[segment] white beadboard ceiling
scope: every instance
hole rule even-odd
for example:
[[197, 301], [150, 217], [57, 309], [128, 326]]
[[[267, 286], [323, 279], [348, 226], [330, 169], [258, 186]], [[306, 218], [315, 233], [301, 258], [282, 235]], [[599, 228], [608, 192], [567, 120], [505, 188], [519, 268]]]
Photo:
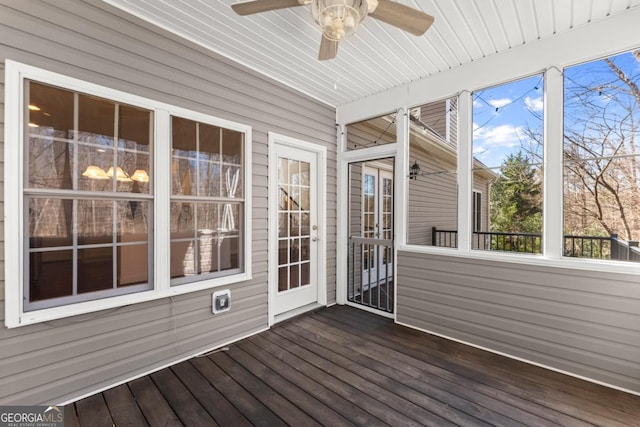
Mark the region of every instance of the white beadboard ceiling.
[[405, 5], [419, 9], [434, 16], [435, 23], [424, 36], [416, 37], [369, 17], [365, 19], [355, 35], [341, 43], [336, 59], [320, 62], [317, 57], [321, 34], [310, 15], [309, 6], [268, 12], [244, 17], [236, 15], [229, 6], [236, 0], [103, 0], [106, 2], [256, 70], [329, 105], [337, 107], [379, 92], [477, 60], [486, 56], [581, 26], [640, 5], [640, 0], [397, 0]]

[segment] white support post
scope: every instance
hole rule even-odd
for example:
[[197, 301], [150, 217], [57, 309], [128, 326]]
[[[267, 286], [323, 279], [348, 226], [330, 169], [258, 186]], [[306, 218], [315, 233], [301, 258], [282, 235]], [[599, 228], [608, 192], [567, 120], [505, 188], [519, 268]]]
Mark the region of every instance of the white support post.
[[397, 113], [396, 134], [397, 150], [395, 168], [395, 177], [394, 218], [394, 231], [395, 247], [401, 247], [407, 244], [407, 231], [408, 197], [409, 149], [409, 122], [408, 109], [404, 108], [400, 108]]
[[543, 243], [543, 253], [546, 258], [561, 258], [563, 254], [563, 132], [563, 77], [562, 72], [554, 67], [549, 69], [545, 72], [544, 93], [544, 160], [545, 166], [544, 170]]
[[472, 94], [468, 91], [464, 91], [459, 95], [458, 104], [458, 160], [457, 164], [458, 194], [458, 205], [457, 234], [458, 250], [468, 252], [471, 248], [471, 229], [473, 174], [472, 141], [473, 122], [472, 115]]
[[343, 159], [346, 148], [345, 126], [339, 123], [336, 130], [337, 152], [337, 225], [336, 250], [336, 303], [342, 305], [346, 304], [347, 296], [347, 278], [348, 238], [348, 217], [347, 213], [348, 205], [348, 183], [349, 179], [348, 174], [348, 165]]

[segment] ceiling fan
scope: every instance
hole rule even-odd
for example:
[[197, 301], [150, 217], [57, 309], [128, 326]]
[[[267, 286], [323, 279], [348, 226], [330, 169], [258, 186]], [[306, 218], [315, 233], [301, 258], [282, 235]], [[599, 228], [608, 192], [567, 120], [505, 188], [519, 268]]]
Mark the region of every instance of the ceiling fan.
[[355, 32], [358, 26], [367, 15], [415, 35], [420, 36], [424, 34], [434, 21], [434, 17], [421, 11], [390, 0], [256, 0], [232, 4], [232, 9], [239, 15], [247, 15], [280, 9], [311, 5], [311, 15], [323, 32], [318, 60], [326, 60], [334, 58], [337, 54], [339, 42]]

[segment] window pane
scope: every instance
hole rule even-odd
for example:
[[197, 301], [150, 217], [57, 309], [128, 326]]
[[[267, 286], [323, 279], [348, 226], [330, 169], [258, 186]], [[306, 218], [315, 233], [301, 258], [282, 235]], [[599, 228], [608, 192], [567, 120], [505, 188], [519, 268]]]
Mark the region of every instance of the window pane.
[[172, 152], [174, 156], [191, 157], [195, 158], [197, 156], [196, 133], [196, 122], [178, 117], [172, 117]]
[[220, 161], [221, 142], [220, 137], [221, 130], [219, 127], [201, 123], [199, 125], [199, 158], [205, 160], [217, 162]]
[[78, 244], [82, 245], [112, 243], [113, 239], [113, 202], [102, 200], [78, 200], [77, 205], [77, 217], [78, 223], [77, 228], [78, 240]]
[[223, 166], [223, 174], [222, 197], [235, 198], [243, 198], [242, 187], [242, 178], [241, 169], [237, 167], [233, 167]]
[[97, 192], [107, 191], [109, 192], [113, 191], [113, 178], [107, 177], [107, 172], [111, 167], [113, 171], [114, 159], [114, 151], [113, 147], [78, 144], [78, 169], [79, 173], [78, 184], [78, 190]]
[[30, 198], [27, 203], [29, 215], [29, 234], [30, 248], [43, 248], [48, 247], [71, 246], [73, 243], [73, 201], [53, 198]]
[[30, 283], [29, 292], [29, 301], [37, 301], [72, 295], [73, 289], [73, 253], [70, 249], [65, 251], [35, 252], [30, 253], [29, 262], [29, 279]]
[[289, 288], [289, 276], [288, 278], [289, 271], [289, 267], [285, 266], [284, 267], [280, 267], [278, 270], [278, 291], [282, 292], [283, 291], [287, 291]]
[[564, 256], [594, 258], [636, 262], [640, 261], [638, 242], [640, 238], [640, 215], [637, 208], [640, 197], [640, 159], [638, 143], [640, 139], [640, 90], [639, 58], [630, 52], [604, 59], [567, 68], [564, 73], [565, 102], [564, 119]]
[[117, 207], [117, 242], [147, 242], [149, 234], [148, 232], [150, 220], [150, 202], [145, 200], [130, 200], [126, 201], [118, 201], [116, 205]]
[[[457, 247], [457, 160], [458, 156], [457, 123], [457, 98], [450, 98], [425, 104], [410, 110], [409, 152], [408, 229], [407, 240], [409, 244], [445, 247]], [[391, 199], [386, 203], [391, 204]]]
[[29, 94], [28, 111], [28, 120], [30, 132], [35, 132], [40, 135], [59, 138], [69, 139], [73, 139], [74, 123], [74, 96], [73, 92], [39, 83], [27, 81], [27, 93]]
[[74, 168], [74, 146], [70, 143], [35, 137], [29, 138], [28, 177], [27, 187], [31, 188], [72, 189], [73, 185], [72, 175]]
[[195, 217], [194, 204], [186, 202], [180, 202], [176, 203], [171, 203], [171, 238], [174, 239], [178, 238], [191, 237], [195, 236]]
[[116, 280], [117, 278], [117, 286], [120, 287], [146, 283], [148, 282], [149, 261], [148, 252], [148, 245], [144, 244], [140, 245], [126, 245], [117, 247], [117, 256], [118, 262]]
[[108, 140], [112, 141], [114, 136], [115, 116], [115, 106], [113, 102], [91, 96], [83, 95], [79, 95], [78, 126], [79, 135], [86, 135], [81, 139], [91, 138]]
[[243, 147], [244, 135], [243, 133], [226, 129], [222, 129], [222, 158], [223, 162], [238, 165], [242, 164], [243, 160], [242, 151], [243, 153]]
[[[200, 274], [216, 273], [220, 271], [239, 268], [240, 255], [239, 250], [239, 234], [241, 204], [236, 204], [212, 202], [210, 203], [172, 203], [171, 236], [171, 271], [172, 278], [185, 277]], [[194, 207], [197, 211], [194, 216]]]
[[239, 238], [235, 237], [226, 237], [219, 242], [220, 260], [220, 271], [235, 269], [240, 268], [240, 253]]
[[78, 249], [78, 293], [84, 293], [110, 289], [113, 288], [113, 246], [97, 248], [82, 248]]
[[347, 125], [347, 151], [394, 143], [396, 142], [396, 112], [364, 121]]
[[221, 220], [219, 213], [220, 207], [224, 212], [224, 206], [222, 206], [218, 203], [198, 203], [197, 205], [198, 209], [197, 226], [198, 231], [201, 233], [204, 231], [208, 231], [217, 232], [220, 227], [219, 225]]
[[222, 185], [220, 164], [218, 162], [204, 161], [199, 161], [199, 171], [200, 175], [199, 180], [199, 195], [211, 197], [219, 197], [221, 193], [221, 183]]
[[153, 115], [150, 111], [126, 105], [120, 105], [119, 110], [118, 127], [119, 147], [142, 152], [150, 152], [150, 147], [153, 128]]
[[484, 197], [470, 200], [481, 209], [476, 212], [471, 225], [474, 229], [471, 241], [472, 249], [503, 251], [538, 254], [542, 253], [542, 238], [543, 130], [543, 98], [542, 75], [529, 78], [475, 92], [473, 96], [473, 190]]
[[174, 158], [172, 162], [172, 194], [177, 195], [195, 195], [197, 190], [196, 185], [196, 162], [192, 160], [180, 158]]

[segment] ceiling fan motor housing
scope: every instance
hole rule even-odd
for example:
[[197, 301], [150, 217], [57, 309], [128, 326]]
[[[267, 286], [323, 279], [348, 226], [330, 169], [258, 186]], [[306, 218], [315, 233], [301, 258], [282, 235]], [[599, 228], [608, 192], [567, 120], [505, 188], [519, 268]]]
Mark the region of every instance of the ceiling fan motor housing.
[[311, 3], [311, 12], [314, 19], [320, 26], [325, 37], [330, 40], [335, 41], [339, 41], [353, 34], [357, 29], [360, 23], [370, 10], [369, 7], [369, 1], [375, 2], [377, 7], [377, 0], [313, 0]]

